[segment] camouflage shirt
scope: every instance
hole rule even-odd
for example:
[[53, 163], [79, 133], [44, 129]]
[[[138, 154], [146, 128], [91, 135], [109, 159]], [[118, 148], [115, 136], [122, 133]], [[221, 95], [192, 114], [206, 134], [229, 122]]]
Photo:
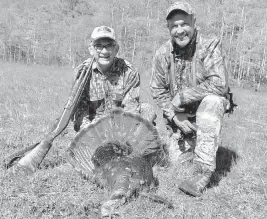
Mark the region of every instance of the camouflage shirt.
[[[206, 39], [199, 37], [197, 42], [192, 43], [183, 51], [176, 48], [177, 46], [170, 40], [165, 43], [157, 50], [153, 60], [152, 77], [151, 75], [150, 87], [153, 99], [157, 102], [158, 106], [162, 109], [165, 116], [171, 121], [177, 108], [185, 108], [193, 104], [198, 103], [207, 95], [212, 94], [223, 96], [228, 92], [228, 80], [223, 58], [222, 56], [220, 40], [216, 39]], [[194, 74], [193, 73], [193, 68], [195, 69]], [[169, 73], [174, 71], [174, 74]], [[193, 54], [195, 55], [193, 59]]]
[[[135, 113], [137, 112], [139, 105], [139, 96], [140, 76], [138, 72], [132, 67], [130, 63], [120, 58], [115, 57], [111, 70], [107, 73], [103, 74], [99, 69], [96, 62], [93, 63], [92, 68], [92, 72], [90, 80], [83, 93], [80, 103], [76, 112], [74, 116], [74, 121], [87, 116], [90, 121], [91, 121], [104, 115], [109, 111], [117, 107], [121, 107], [128, 111]], [[89, 65], [91, 58], [85, 61], [74, 70], [76, 80], [77, 74], [82, 70], [84, 65]]]

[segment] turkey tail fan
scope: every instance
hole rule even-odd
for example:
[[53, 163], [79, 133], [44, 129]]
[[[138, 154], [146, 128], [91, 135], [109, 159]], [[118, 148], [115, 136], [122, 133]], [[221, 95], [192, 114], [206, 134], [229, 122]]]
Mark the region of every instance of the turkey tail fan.
[[147, 149], [153, 152], [161, 147], [162, 143], [157, 130], [149, 121], [136, 114], [126, 112], [121, 109], [113, 109], [111, 112], [95, 122], [90, 124], [79, 132], [72, 141], [67, 151], [67, 160], [73, 165], [75, 169], [83, 173], [92, 174], [95, 168], [102, 166], [113, 159], [117, 157], [125, 156], [129, 155], [133, 156], [147, 154]]

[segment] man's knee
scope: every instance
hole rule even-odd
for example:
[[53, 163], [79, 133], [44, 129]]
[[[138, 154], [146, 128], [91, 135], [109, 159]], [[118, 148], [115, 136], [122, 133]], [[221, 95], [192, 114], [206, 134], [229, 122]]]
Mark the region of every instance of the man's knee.
[[199, 107], [197, 111], [198, 115], [200, 113], [209, 113], [219, 115], [223, 115], [226, 109], [227, 104], [227, 100], [223, 97], [215, 95], [209, 95], [205, 97], [204, 97], [199, 106]]
[[212, 135], [214, 138], [218, 139], [221, 131], [222, 125], [222, 121], [225, 110], [225, 104], [226, 99], [222, 97], [214, 95], [208, 95], [201, 102], [196, 115], [196, 121], [198, 129], [197, 134], [197, 138], [201, 139], [203, 134], [204, 136], [208, 135]]

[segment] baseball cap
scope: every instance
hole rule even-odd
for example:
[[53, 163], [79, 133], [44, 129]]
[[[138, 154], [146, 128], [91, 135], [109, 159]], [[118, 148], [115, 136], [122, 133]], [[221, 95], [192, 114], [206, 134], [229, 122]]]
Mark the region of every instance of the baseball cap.
[[169, 17], [170, 13], [176, 10], [181, 10], [185, 12], [190, 15], [193, 15], [195, 13], [193, 8], [186, 2], [176, 1], [178, 2], [175, 2], [172, 4], [171, 5], [167, 10], [166, 21]]
[[100, 27], [96, 27], [93, 31], [91, 35], [91, 39], [94, 41], [101, 38], [109, 38], [115, 41], [116, 41], [115, 33], [114, 29], [111, 28], [107, 26], [98, 26]]

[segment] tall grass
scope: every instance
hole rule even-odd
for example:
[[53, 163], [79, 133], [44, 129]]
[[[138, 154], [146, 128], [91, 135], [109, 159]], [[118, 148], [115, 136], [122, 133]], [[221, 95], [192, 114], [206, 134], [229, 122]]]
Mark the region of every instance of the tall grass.
[[[188, 197], [179, 191], [178, 186], [179, 182], [189, 176], [192, 168], [190, 164], [180, 165], [156, 172], [160, 183], [157, 193], [162, 196], [173, 201], [175, 206], [174, 210], [167, 209], [164, 205], [158, 204], [142, 198], [134, 200], [119, 208], [120, 215], [116, 218], [142, 219], [147, 218], [175, 218], [238, 218], [265, 219], [267, 214], [267, 164], [266, 160], [267, 152], [267, 129], [265, 125], [267, 120], [266, 110], [267, 106], [267, 97], [266, 93], [240, 89], [233, 89], [239, 106], [232, 116], [225, 116], [223, 130], [223, 141], [218, 153], [217, 170], [210, 188], [199, 198]], [[28, 176], [14, 174], [1, 168], [0, 173], [0, 218], [96, 218], [99, 205], [107, 196], [107, 192], [98, 188], [86, 181], [80, 178], [66, 162], [64, 156], [64, 152], [75, 133], [69, 129], [69, 133], [63, 137], [58, 137], [51, 150], [38, 171]], [[51, 123], [61, 112], [70, 90], [72, 78], [72, 70], [38, 66], [13, 65], [1, 63], [0, 78], [0, 125], [1, 161], [10, 154], [40, 139], [47, 130]], [[143, 74], [142, 100], [150, 101], [147, 84], [148, 77]]]

